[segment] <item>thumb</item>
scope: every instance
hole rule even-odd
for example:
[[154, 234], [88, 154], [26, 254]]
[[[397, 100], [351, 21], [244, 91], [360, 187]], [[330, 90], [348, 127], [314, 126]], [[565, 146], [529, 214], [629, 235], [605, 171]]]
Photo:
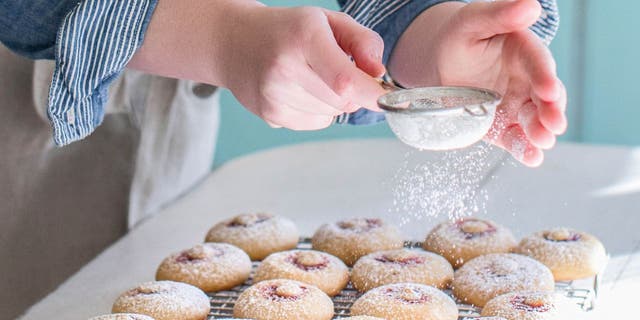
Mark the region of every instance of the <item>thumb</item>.
[[459, 23], [461, 32], [478, 40], [487, 39], [497, 35], [523, 30], [534, 24], [538, 19], [541, 13], [541, 6], [537, 0], [500, 0], [491, 2], [475, 2], [465, 6], [458, 12], [457, 21]]
[[381, 77], [385, 72], [385, 68], [382, 62], [382, 56], [384, 48], [384, 44], [382, 38], [374, 31], [361, 25], [347, 14], [328, 10], [324, 10], [337, 43], [347, 54], [351, 55], [355, 62], [357, 67], [373, 77]]

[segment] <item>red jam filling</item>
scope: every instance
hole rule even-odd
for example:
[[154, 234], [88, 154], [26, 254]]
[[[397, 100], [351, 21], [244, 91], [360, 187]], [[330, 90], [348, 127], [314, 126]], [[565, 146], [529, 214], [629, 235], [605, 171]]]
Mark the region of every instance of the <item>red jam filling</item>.
[[346, 229], [353, 230], [358, 232], [362, 232], [381, 227], [383, 223], [381, 219], [366, 218], [363, 222], [358, 220], [352, 221], [342, 221], [337, 224], [342, 229]]
[[224, 255], [224, 251], [218, 248], [211, 248], [213, 249], [209, 251], [214, 251], [214, 254], [210, 255], [205, 255], [197, 256], [196, 254], [192, 254], [189, 250], [184, 251], [179, 255], [175, 258], [175, 261], [179, 263], [186, 263], [199, 261], [203, 260], [208, 257], [220, 257]]
[[251, 221], [245, 222], [240, 219], [234, 219], [227, 224], [228, 227], [248, 227], [268, 220], [272, 217], [269, 215], [261, 214], [257, 214], [255, 218], [256, 219], [247, 219]]
[[286, 261], [294, 265], [298, 268], [305, 271], [312, 271], [321, 270], [327, 268], [327, 267], [329, 263], [329, 259], [326, 257], [321, 257], [321, 258], [320, 262], [312, 264], [304, 263], [301, 262], [299, 257], [295, 254], [294, 254], [287, 257]]
[[383, 256], [376, 257], [375, 260], [376, 260], [383, 263], [390, 263], [399, 265], [403, 266], [414, 265], [423, 264], [425, 261], [423, 257], [416, 256], [412, 256], [400, 259], [392, 257], [389, 257], [385, 255], [381, 255]]
[[557, 239], [553, 238], [548, 235], [544, 238], [547, 240], [553, 242], [574, 242], [580, 240], [581, 236], [581, 235], [576, 233], [572, 233], [570, 236], [565, 239]]
[[[468, 219], [459, 220], [455, 222], [455, 226], [464, 236], [465, 240], [469, 240], [486, 236], [487, 235], [495, 233], [497, 230], [495, 226], [485, 221], [477, 219], [470, 218]], [[466, 232], [463, 227], [465, 223], [470, 222], [477, 222], [482, 223], [486, 225], [486, 229], [480, 232]]]
[[184, 263], [196, 261], [201, 260], [201, 259], [194, 257], [190, 255], [186, 252], [184, 252], [175, 258], [176, 262], [180, 263]]
[[131, 290], [130, 289], [129, 294], [130, 296], [145, 295], [150, 295], [159, 293], [159, 291], [157, 290], [153, 290], [149, 288], [135, 288]]
[[385, 290], [384, 294], [395, 299], [404, 303], [413, 304], [423, 304], [431, 300], [430, 295], [420, 290], [411, 288], [406, 288], [390, 287]]
[[540, 313], [547, 312], [551, 309], [550, 305], [546, 304], [542, 301], [533, 302], [527, 301], [526, 297], [522, 296], [515, 296], [510, 301], [513, 307], [517, 310], [528, 312], [538, 312]]
[[289, 295], [285, 296], [278, 294], [278, 290], [279, 286], [275, 285], [267, 286], [262, 288], [262, 295], [267, 299], [274, 301], [280, 301], [278, 302], [287, 301], [295, 301], [300, 299], [308, 290], [308, 288], [304, 286], [299, 287], [301, 294], [297, 295]]

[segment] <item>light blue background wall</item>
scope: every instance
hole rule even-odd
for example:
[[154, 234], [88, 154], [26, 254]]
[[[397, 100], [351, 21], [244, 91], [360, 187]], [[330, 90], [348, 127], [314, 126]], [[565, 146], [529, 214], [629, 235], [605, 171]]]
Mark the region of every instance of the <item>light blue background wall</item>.
[[[562, 17], [560, 32], [551, 47], [558, 63], [558, 73], [566, 85], [569, 93], [569, 131], [560, 139], [592, 143], [623, 144], [640, 144], [640, 88], [637, 83], [640, 72], [640, 44], [637, 40], [640, 29], [640, 20], [636, 16], [640, 9], [640, 1], [624, 0], [609, 1], [595, 0], [559, 0]], [[356, 137], [391, 137], [392, 133], [385, 124], [364, 127], [336, 126], [318, 132], [294, 132], [284, 129], [272, 129], [240, 106], [229, 92], [224, 92], [222, 99], [222, 120], [215, 164], [219, 165], [237, 156], [277, 146], [307, 141]], [[336, 2], [328, 0], [315, 0], [297, 1], [273, 0], [264, 2], [271, 5], [320, 5], [337, 10]]]

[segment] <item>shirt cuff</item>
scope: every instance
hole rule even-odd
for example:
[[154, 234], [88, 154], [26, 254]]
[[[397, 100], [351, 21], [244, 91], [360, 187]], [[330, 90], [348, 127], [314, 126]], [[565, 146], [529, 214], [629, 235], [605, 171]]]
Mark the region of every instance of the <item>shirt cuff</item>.
[[86, 0], [79, 3], [65, 18], [58, 32], [55, 50], [55, 68], [50, 89], [47, 113], [53, 128], [53, 139], [56, 145], [62, 146], [84, 138], [90, 134], [102, 123], [109, 84], [120, 75], [143, 41], [144, 35], [158, 0]]
[[540, 37], [546, 45], [550, 45], [550, 44], [555, 37], [558, 30], [560, 21], [559, 12], [556, 0], [539, 0], [541, 6], [543, 10], [539, 19], [530, 29]]

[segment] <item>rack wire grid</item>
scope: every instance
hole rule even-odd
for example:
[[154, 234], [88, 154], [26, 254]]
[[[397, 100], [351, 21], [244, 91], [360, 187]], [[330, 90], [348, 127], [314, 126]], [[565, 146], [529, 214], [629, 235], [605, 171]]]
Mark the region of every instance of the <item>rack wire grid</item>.
[[[570, 281], [556, 282], [556, 292], [561, 293], [574, 302], [585, 312], [593, 310], [597, 298], [599, 286], [599, 279], [601, 278], [597, 275], [594, 277], [577, 281]], [[252, 285], [252, 276], [260, 262], [253, 262], [252, 273], [250, 278], [242, 285], [227, 291], [222, 291], [214, 293], [207, 293], [211, 301], [211, 309], [208, 320], [232, 317], [234, 305], [240, 294], [246, 289]], [[346, 288], [333, 298], [335, 312], [334, 319], [338, 319], [350, 316], [350, 308], [357, 298], [362, 295], [349, 283]], [[450, 290], [442, 290], [447, 294], [453, 298], [456, 302], [459, 310], [459, 320], [470, 320], [480, 318], [480, 313], [481, 309], [472, 305], [465, 304], [455, 298], [452, 294]], [[298, 249], [311, 250], [311, 243], [310, 238], [302, 238], [298, 245]], [[405, 247], [410, 248], [421, 248], [422, 244], [419, 242], [405, 242]]]

